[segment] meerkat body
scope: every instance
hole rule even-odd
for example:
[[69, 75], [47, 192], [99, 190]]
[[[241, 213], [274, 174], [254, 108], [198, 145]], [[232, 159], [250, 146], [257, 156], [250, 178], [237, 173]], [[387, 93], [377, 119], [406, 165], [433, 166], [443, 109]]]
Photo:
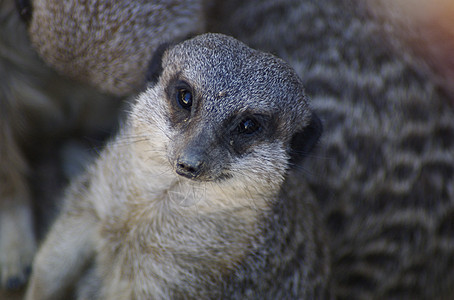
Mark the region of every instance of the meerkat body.
[[227, 298], [258, 297], [278, 298], [315, 297], [323, 295], [328, 267], [321, 231], [316, 231], [317, 220], [314, 203], [302, 194], [286, 194], [283, 188], [288, 174], [301, 157], [310, 150], [320, 134], [320, 124], [307, 105], [300, 81], [286, 64], [273, 56], [252, 50], [236, 40], [221, 35], [207, 34], [177, 45], [166, 51], [158, 68], [162, 70], [153, 85], [139, 96], [126, 124], [116, 139], [110, 143], [86, 176], [73, 185], [67, 195], [66, 206], [36, 258], [27, 299], [57, 299], [70, 284], [83, 274], [86, 266], [92, 259], [93, 265], [84, 282], [95, 282], [88, 290], [80, 289], [79, 294], [91, 294], [94, 298], [109, 299]]

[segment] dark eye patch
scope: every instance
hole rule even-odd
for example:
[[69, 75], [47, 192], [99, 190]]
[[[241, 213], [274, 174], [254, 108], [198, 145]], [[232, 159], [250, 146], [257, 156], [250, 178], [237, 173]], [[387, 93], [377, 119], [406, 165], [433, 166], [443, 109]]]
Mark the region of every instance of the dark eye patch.
[[176, 126], [182, 125], [191, 117], [191, 112], [196, 102], [196, 94], [194, 90], [191, 86], [186, 80], [182, 80], [178, 74], [170, 81], [165, 90], [167, 95], [169, 108], [170, 108], [170, 119], [172, 123]]
[[241, 121], [237, 127], [238, 133], [242, 134], [246, 134], [250, 135], [260, 130], [261, 126], [261, 124], [253, 117], [246, 117]]
[[177, 102], [183, 109], [190, 110], [192, 106], [193, 100], [191, 91], [185, 88], [181, 88], [177, 90], [176, 95], [176, 100]]
[[272, 139], [276, 130], [275, 118], [273, 116], [262, 114], [256, 114], [247, 112], [235, 116], [228, 120], [226, 128], [230, 128], [229, 133], [230, 138], [229, 143], [231, 148], [235, 153], [240, 154], [246, 153], [253, 146], [265, 140]]
[[270, 115], [263, 114], [257, 113], [252, 113], [246, 112], [234, 117], [230, 121], [231, 126], [233, 125], [236, 129], [237, 133], [242, 134], [252, 134], [257, 133], [263, 130], [267, 130], [274, 125], [274, 117]]
[[181, 109], [182, 108], [186, 110], [190, 110], [194, 103], [195, 98], [195, 94], [194, 90], [189, 83], [185, 80], [179, 79], [179, 76], [175, 76], [168, 84], [165, 90], [171, 106], [175, 108]]

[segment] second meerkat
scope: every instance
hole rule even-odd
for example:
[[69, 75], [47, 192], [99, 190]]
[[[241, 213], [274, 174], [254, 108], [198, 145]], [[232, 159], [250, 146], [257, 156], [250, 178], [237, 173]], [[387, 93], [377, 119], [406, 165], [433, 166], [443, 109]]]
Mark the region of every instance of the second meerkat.
[[[152, 76], [152, 86], [139, 96], [121, 133], [106, 149], [84, 178], [73, 184], [67, 195], [66, 206], [36, 257], [27, 299], [56, 299], [74, 282], [79, 281], [89, 260], [95, 260], [84, 282], [91, 282], [91, 297], [102, 299], [250, 298], [317, 298], [324, 293], [329, 268], [321, 232], [317, 226], [316, 208], [310, 195], [285, 194], [286, 177], [291, 171], [296, 177], [299, 160], [316, 144], [321, 132], [321, 124], [308, 105], [300, 79], [287, 64], [271, 55], [253, 50], [233, 38], [216, 34], [206, 34], [170, 47], [154, 65], [159, 75]], [[87, 286], [80, 284], [79, 293], [86, 293]]]

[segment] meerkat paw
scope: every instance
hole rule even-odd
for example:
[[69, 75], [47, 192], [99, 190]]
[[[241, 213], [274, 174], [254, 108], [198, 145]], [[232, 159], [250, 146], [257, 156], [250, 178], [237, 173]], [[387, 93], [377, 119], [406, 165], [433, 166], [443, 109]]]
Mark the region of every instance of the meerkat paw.
[[0, 283], [2, 289], [12, 290], [21, 288], [26, 284], [31, 270], [31, 266], [36, 249], [36, 242], [33, 229], [33, 225], [30, 207], [24, 204], [0, 208]]

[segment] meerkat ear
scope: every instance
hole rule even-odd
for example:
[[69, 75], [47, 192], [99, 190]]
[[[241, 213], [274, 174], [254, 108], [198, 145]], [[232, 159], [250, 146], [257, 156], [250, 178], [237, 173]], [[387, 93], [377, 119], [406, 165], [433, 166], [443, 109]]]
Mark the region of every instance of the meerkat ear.
[[163, 43], [157, 47], [149, 64], [146, 75], [146, 80], [148, 84], [155, 85], [158, 81], [161, 74], [163, 70], [162, 63], [162, 59], [164, 55], [168, 48], [174, 44], [170, 43]]
[[311, 120], [309, 124], [300, 131], [293, 135], [290, 145], [291, 146], [290, 155], [290, 165], [293, 166], [301, 162], [304, 157], [311, 151], [318, 141], [322, 133], [323, 129], [322, 122], [315, 113], [312, 113]]
[[30, 1], [31, 0], [17, 0], [15, 1], [18, 12], [21, 18], [24, 22], [28, 24], [30, 22], [32, 15], [32, 7]]

